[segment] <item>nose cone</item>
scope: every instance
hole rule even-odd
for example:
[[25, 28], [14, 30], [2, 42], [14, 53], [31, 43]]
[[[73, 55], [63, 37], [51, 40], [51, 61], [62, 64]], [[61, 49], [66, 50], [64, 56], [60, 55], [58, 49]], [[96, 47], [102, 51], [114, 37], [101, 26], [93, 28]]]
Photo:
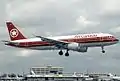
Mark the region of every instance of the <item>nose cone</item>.
[[116, 42], [119, 42], [119, 39], [115, 39]]
[[119, 41], [119, 39], [116, 39], [116, 41]]

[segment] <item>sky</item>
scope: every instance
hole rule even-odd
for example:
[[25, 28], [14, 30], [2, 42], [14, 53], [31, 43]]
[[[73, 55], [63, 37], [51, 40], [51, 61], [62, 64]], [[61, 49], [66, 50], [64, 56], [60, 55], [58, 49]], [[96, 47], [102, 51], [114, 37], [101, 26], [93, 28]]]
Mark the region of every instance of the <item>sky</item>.
[[[37, 35], [48, 36], [70, 35], [72, 34], [93, 33], [101, 32], [105, 33], [109, 33], [114, 35], [118, 38], [120, 38], [120, 9], [119, 4], [120, 6], [120, 0], [1, 0], [0, 5], [0, 36], [1, 40], [9, 40], [8, 31], [7, 31], [5, 22], [7, 21], [11, 21], [21, 29], [25, 36], [29, 38], [34, 36], [33, 34]], [[88, 48], [88, 52], [86, 53], [82, 53], [74, 52], [70, 51], [70, 56], [68, 57], [63, 56], [59, 56], [57, 50], [47, 51], [39, 51], [23, 49], [15, 48], [7, 46], [5, 46], [1, 41], [0, 46], [0, 72], [5, 73], [22, 73], [23, 71], [28, 72], [30, 67], [35, 66], [44, 66], [48, 65], [59, 66], [63, 66], [65, 72], [85, 72], [87, 71], [91, 73], [113, 73], [120, 74], [120, 54], [119, 56], [120, 43], [117, 44], [109, 47], [105, 47], [106, 53], [104, 54], [101, 53], [101, 48]]]

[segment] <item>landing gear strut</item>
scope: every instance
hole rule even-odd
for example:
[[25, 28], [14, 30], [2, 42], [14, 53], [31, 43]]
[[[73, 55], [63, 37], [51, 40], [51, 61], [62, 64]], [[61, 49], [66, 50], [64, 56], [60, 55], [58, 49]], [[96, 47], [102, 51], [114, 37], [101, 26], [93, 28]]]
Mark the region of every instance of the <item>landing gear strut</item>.
[[69, 56], [69, 52], [67, 51], [69, 51], [68, 48], [65, 54], [65, 56], [69, 57], [67, 56]]
[[104, 47], [102, 45], [101, 49], [102, 47], [102, 53], [105, 53]]

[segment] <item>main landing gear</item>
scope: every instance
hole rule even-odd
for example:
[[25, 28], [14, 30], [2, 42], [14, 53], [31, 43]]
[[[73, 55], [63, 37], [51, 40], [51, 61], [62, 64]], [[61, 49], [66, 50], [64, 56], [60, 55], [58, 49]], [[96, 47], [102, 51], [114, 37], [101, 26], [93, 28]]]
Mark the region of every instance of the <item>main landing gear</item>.
[[69, 52], [67, 51], [69, 51], [68, 48], [65, 54], [65, 56], [69, 56]]
[[[69, 51], [68, 53], [69, 50], [67, 48], [65, 55], [66, 56], [68, 57], [69, 55]], [[63, 55], [63, 51], [61, 49], [59, 52], [60, 57], [61, 56]]]
[[102, 53], [105, 53], [104, 47], [102, 45], [101, 49], [102, 47]]
[[59, 52], [60, 57], [62, 54], [63, 56], [63, 51], [61, 49]]

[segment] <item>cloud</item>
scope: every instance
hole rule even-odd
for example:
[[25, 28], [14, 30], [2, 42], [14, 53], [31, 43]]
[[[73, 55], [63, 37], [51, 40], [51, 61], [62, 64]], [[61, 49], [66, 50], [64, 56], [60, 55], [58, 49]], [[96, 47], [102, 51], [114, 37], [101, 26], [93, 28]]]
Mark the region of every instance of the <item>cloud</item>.
[[111, 28], [110, 31], [115, 33], [120, 32], [120, 27], [113, 27], [115, 28]]
[[[8, 11], [6, 12], [9, 12], [8, 17], [12, 18], [12, 19], [16, 18], [14, 19], [20, 19], [18, 18], [22, 16], [24, 19], [21, 18], [21, 21], [30, 17], [34, 17], [34, 15], [37, 15], [35, 14], [45, 9], [46, 6], [48, 1], [42, 1], [38, 0], [34, 1], [30, 0], [31, 1], [25, 1], [21, 0], [21, 1], [13, 1], [8, 3], [7, 8]], [[19, 4], [17, 3], [19, 2]], [[16, 5], [16, 9], [15, 7]], [[26, 14], [28, 15], [25, 15]]]
[[[96, 26], [100, 24], [99, 22], [94, 21], [90, 20], [83, 16], [79, 16], [78, 20], [77, 18], [76, 21], [78, 23], [75, 23], [79, 25], [75, 27], [77, 27], [76, 31], [77, 30], [84, 30], [82, 29], [87, 28], [92, 26]], [[81, 27], [80, 28], [80, 26], [81, 26]]]
[[[35, 51], [33, 50], [21, 49], [23, 50], [19, 51], [19, 53], [16, 53], [16, 56], [27, 57], [31, 56], [31, 54], [32, 56]], [[17, 52], [18, 52], [18, 51], [17, 50]]]
[[97, 23], [89, 20], [88, 21], [85, 17], [81, 16], [77, 19], [77, 21], [79, 24], [84, 26], [89, 25], [95, 25], [99, 23]]
[[[102, 0], [100, 1], [101, 5], [101, 10], [103, 14], [107, 14], [116, 13], [120, 13], [120, 7], [119, 9], [120, 1], [118, 0], [110, 0], [112, 1], [106, 0]], [[107, 4], [106, 5], [106, 3], [107, 3]]]

